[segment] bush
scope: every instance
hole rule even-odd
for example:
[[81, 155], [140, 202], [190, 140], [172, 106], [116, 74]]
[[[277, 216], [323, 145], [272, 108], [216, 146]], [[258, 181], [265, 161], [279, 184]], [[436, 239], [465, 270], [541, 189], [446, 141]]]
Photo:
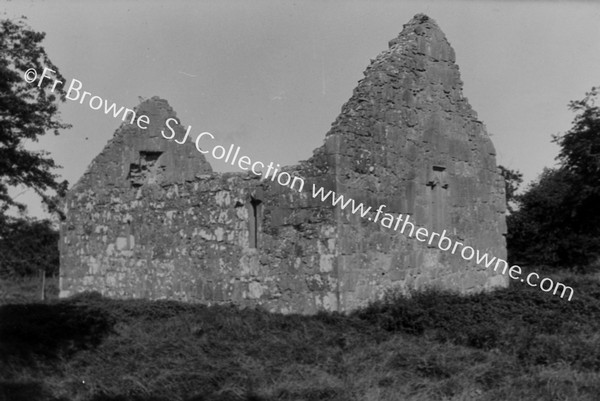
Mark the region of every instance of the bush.
[[485, 294], [461, 295], [447, 291], [431, 290], [414, 293], [409, 296], [398, 293], [392, 294], [360, 311], [354, 312], [355, 316], [387, 331], [426, 336], [437, 341], [449, 341], [456, 344], [486, 350], [498, 349], [514, 356], [527, 365], [547, 365], [564, 360], [583, 370], [600, 370], [600, 353], [594, 350], [600, 349], [600, 340], [595, 333], [600, 332], [600, 300], [598, 296], [600, 289], [598, 282], [584, 279], [567, 284], [573, 286], [580, 295], [571, 301], [552, 296], [534, 288], [518, 286]]
[[[600, 213], [598, 207], [600, 200], [600, 131], [600, 107], [596, 105], [600, 91], [600, 87], [594, 87], [582, 100], [569, 102], [569, 108], [577, 113], [571, 129], [562, 135], [554, 135], [552, 140], [562, 148], [557, 158], [560, 163], [558, 168], [545, 169], [536, 182], [532, 183], [524, 193], [514, 197], [519, 206], [507, 219], [508, 232], [507, 243], [509, 260], [535, 264], [541, 263], [553, 266], [568, 267], [581, 270], [598, 261], [600, 257]], [[518, 175], [509, 175], [510, 171], [504, 169], [504, 177], [519, 179]]]
[[58, 248], [59, 232], [53, 228], [52, 223], [48, 220], [22, 219], [13, 219], [0, 226], [0, 276], [17, 276], [21, 277], [35, 275], [42, 269], [46, 275], [54, 276], [58, 274], [59, 268], [59, 252]]
[[81, 349], [97, 346], [107, 334], [111, 331], [115, 321], [106, 311], [93, 306], [71, 302], [59, 302], [46, 304], [38, 303], [6, 305], [0, 307], [0, 352], [5, 362], [15, 359], [29, 360], [36, 357], [49, 358], [56, 358], [69, 355]]

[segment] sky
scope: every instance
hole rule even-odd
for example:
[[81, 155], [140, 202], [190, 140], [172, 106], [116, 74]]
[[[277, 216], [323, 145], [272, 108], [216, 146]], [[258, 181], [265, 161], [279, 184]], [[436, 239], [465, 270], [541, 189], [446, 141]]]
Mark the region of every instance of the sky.
[[[600, 79], [600, 3], [589, 1], [280, 1], [273, 0], [237, 1], [17, 1], [0, 1], [0, 18], [14, 18], [25, 14], [32, 29], [47, 33], [42, 45], [68, 82], [73, 78], [83, 82], [83, 89], [118, 105], [133, 108], [143, 99], [158, 96], [168, 100], [184, 126], [191, 125], [193, 134], [209, 130], [216, 138], [215, 144], [236, 144], [252, 159], [289, 165], [308, 158], [323, 143], [326, 133], [355, 88], [370, 60], [388, 48], [388, 43], [416, 13], [425, 13], [436, 21], [454, 48], [464, 86], [462, 91], [487, 128], [497, 151], [497, 163], [522, 172], [526, 183], [536, 178], [543, 168], [555, 166], [558, 147], [551, 142], [552, 135], [568, 131], [575, 115], [567, 108], [568, 101], [581, 99]], [[78, 102], [68, 100], [60, 105], [61, 119], [73, 127], [56, 136], [50, 133], [28, 148], [47, 151], [62, 168], [55, 172], [73, 185], [112, 136], [121, 121]], [[30, 216], [46, 217], [37, 195], [19, 190], [17, 200], [27, 204]], [[208, 157], [215, 171], [235, 171], [235, 168]]]

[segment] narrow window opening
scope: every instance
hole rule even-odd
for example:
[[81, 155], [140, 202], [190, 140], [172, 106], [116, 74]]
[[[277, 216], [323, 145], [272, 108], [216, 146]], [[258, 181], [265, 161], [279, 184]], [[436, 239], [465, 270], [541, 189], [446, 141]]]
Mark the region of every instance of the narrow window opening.
[[446, 174], [446, 166], [434, 165], [432, 168], [433, 172], [427, 184], [431, 188], [431, 192], [429, 193], [430, 203], [430, 217], [432, 229], [436, 232], [439, 232], [445, 228], [446, 218], [446, 207], [448, 184]]
[[127, 244], [127, 249], [132, 249], [131, 236], [131, 220], [127, 220], [126, 234]]
[[251, 196], [250, 206], [249, 227], [249, 248], [258, 248], [258, 237], [260, 226], [261, 217], [262, 211], [262, 201]]

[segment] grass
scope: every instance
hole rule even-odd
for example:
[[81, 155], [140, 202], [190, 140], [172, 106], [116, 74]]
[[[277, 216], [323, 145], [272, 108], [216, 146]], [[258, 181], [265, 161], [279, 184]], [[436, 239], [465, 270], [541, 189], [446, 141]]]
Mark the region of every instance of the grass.
[[571, 302], [520, 285], [493, 293], [464, 296], [432, 290], [407, 296], [393, 295], [353, 314], [323, 313], [313, 316], [271, 314], [259, 309], [240, 310], [231, 306], [199, 306], [168, 301], [110, 300], [93, 293], [42, 303], [15, 303], [0, 307], [0, 401], [41, 400], [64, 401], [171, 401], [378, 400], [597, 400], [600, 386], [600, 283], [591, 277], [562, 275], [561, 280], [575, 289], [576, 295]]
[[[0, 304], [32, 302], [41, 300], [42, 286], [42, 282], [41, 277], [37, 276], [26, 277], [0, 278]], [[58, 298], [58, 277], [47, 277], [45, 282], [44, 297], [49, 300]]]

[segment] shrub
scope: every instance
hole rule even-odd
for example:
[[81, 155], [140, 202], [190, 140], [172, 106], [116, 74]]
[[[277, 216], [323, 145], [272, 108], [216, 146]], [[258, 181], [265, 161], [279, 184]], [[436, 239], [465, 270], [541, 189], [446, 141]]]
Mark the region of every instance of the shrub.
[[54, 276], [58, 274], [59, 266], [59, 253], [58, 248], [59, 232], [53, 228], [52, 223], [48, 220], [22, 219], [12, 219], [0, 227], [0, 275], [7, 276], [18, 276], [22, 277], [37, 274], [40, 269], [48, 275]]

